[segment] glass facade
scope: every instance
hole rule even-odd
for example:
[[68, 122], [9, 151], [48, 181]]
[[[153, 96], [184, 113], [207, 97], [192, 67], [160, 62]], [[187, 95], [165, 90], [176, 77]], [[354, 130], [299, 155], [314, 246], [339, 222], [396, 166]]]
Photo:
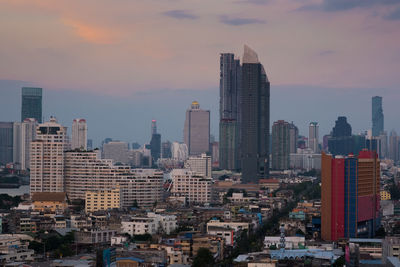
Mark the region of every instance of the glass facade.
[[24, 121], [24, 119], [29, 118], [34, 118], [40, 123], [42, 123], [42, 88], [27, 87], [23, 87], [22, 90], [22, 95], [21, 116], [21, 121]]

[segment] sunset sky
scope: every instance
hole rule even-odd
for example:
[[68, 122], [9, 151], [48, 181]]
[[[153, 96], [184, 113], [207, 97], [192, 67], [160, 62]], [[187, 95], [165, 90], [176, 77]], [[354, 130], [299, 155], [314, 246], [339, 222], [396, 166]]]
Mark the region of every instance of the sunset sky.
[[[400, 0], [156, 0], [0, 0], [0, 105], [0, 121], [18, 120], [20, 107], [20, 86], [25, 84], [43, 87], [45, 91], [44, 99], [53, 103], [44, 103], [44, 116], [56, 115], [69, 127], [75, 117], [87, 117], [90, 136], [98, 142], [108, 136], [127, 141], [148, 142], [150, 134], [150, 120], [154, 118], [158, 120], [163, 139], [182, 140], [184, 112], [194, 98], [200, 99], [201, 106], [212, 111], [213, 120], [212, 133], [217, 135], [219, 90], [219, 52], [233, 52], [240, 57], [245, 43], [256, 51], [267, 72], [271, 85], [271, 121], [282, 119], [294, 122], [305, 135], [308, 121], [319, 121], [322, 135], [328, 133], [339, 115], [347, 115], [356, 133], [371, 128], [371, 96], [380, 95], [384, 97], [385, 129], [389, 132], [393, 129], [400, 130]], [[121, 126], [122, 121], [128, 121], [127, 125]]]

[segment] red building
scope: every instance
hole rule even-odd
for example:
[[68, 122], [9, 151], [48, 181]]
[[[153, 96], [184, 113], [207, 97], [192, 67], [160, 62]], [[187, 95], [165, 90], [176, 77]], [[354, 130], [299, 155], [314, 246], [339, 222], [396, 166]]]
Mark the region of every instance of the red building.
[[373, 237], [380, 224], [380, 166], [377, 152], [362, 150], [356, 160], [352, 154], [346, 158], [342, 156], [333, 157], [332, 155], [322, 154], [321, 163], [321, 226], [321, 237], [325, 240], [334, 241], [344, 237]]

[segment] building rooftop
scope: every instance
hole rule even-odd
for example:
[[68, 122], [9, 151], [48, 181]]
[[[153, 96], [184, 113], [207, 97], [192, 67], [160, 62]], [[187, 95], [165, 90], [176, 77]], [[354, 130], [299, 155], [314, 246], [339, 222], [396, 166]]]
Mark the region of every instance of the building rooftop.
[[32, 201], [53, 201], [62, 202], [66, 200], [66, 193], [64, 192], [37, 192], [32, 194]]

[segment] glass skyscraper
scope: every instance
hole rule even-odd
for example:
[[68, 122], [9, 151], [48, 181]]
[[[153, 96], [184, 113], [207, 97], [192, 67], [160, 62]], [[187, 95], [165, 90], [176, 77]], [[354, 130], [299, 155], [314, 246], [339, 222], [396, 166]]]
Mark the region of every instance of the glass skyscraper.
[[270, 125], [270, 84], [263, 66], [259, 61], [256, 53], [249, 47], [245, 45], [242, 68], [242, 81], [240, 105], [241, 113], [241, 140], [240, 149], [241, 157], [242, 179], [242, 183], [258, 183], [259, 178], [267, 178], [269, 175], [269, 147]]
[[220, 113], [219, 134], [220, 132], [219, 141], [219, 165], [221, 169], [225, 169], [232, 170], [239, 169], [240, 165], [239, 156], [239, 138], [240, 120], [239, 122], [240, 107], [239, 102], [240, 98], [241, 70], [240, 61], [234, 58], [234, 54], [228, 53], [224, 53], [220, 55]]
[[289, 169], [290, 157], [290, 124], [283, 120], [279, 120], [273, 123], [272, 130], [272, 168], [276, 170], [284, 170]]
[[0, 166], [9, 163], [13, 162], [13, 122], [0, 122]]
[[382, 105], [382, 97], [378, 96], [376, 96], [372, 98], [372, 136], [379, 136], [384, 130], [384, 117]]
[[22, 95], [21, 116], [21, 121], [24, 121], [24, 119], [29, 118], [34, 118], [40, 123], [42, 123], [42, 88], [27, 87], [23, 87], [22, 90]]

